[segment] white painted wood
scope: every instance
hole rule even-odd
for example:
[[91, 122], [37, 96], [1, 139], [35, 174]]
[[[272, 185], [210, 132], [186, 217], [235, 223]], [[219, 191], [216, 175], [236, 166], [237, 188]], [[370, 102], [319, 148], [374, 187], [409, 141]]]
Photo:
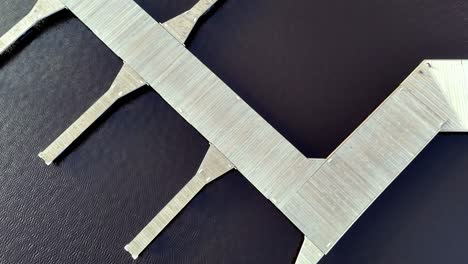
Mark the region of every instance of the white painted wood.
[[211, 144], [196, 174], [185, 186], [150, 222], [125, 248], [132, 256], [135, 260], [139, 255], [159, 234], [183, 209], [202, 189], [204, 186], [223, 175], [227, 172], [233, 169], [233, 165], [228, 161], [222, 153], [213, 146]]
[[295, 264], [317, 264], [321, 259], [324, 255], [307, 237], [304, 237], [304, 240], [301, 248], [297, 258]]
[[47, 165], [49, 165], [67, 148], [109, 108], [113, 104], [119, 99], [145, 85], [145, 81], [130, 67], [126, 64], [124, 64], [110, 88], [107, 92], [84, 113], [51, 144], [43, 151], [38, 156], [44, 160]]
[[39, 22], [48, 17], [66, 8], [65, 6], [61, 1], [57, 0], [38, 0], [37, 2], [29, 13], [12, 28], [6, 33], [0, 37], [0, 54], [2, 54], [8, 50], [16, 41]]
[[191, 9], [176, 17], [162, 24], [180, 43], [185, 43], [190, 33], [201, 16], [207, 12], [218, 0], [201, 0], [191, 8]]

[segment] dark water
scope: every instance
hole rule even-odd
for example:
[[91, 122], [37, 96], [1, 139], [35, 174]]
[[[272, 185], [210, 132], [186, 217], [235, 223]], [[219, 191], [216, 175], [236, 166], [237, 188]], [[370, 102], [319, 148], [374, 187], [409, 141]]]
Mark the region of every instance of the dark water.
[[[9, 55], [0, 57], [0, 263], [132, 263], [123, 247], [192, 176], [208, 147], [206, 141], [156, 94], [148, 87], [123, 100], [62, 157], [56, 166], [46, 167], [36, 155], [43, 149], [107, 89], [121, 66], [120, 60], [69, 13], [63, 12], [48, 21], [18, 44]], [[451, 0], [345, 1], [271, 1], [226, 0], [221, 2], [199, 27], [188, 43], [189, 49], [206, 64], [299, 149], [310, 157], [325, 157], [425, 58], [468, 58], [468, 2]], [[451, 134], [438, 136], [353, 227], [321, 263], [466, 263], [468, 180], [466, 176], [468, 160], [468, 136]], [[233, 172], [206, 188], [141, 256], [138, 263], [292, 263], [301, 242], [301, 233], [237, 172]], [[166, 20], [190, 7], [195, 0], [147, 0], [138, 2], [159, 21]], [[0, 0], [0, 35], [28, 11], [34, 0], [11, 1]]]

